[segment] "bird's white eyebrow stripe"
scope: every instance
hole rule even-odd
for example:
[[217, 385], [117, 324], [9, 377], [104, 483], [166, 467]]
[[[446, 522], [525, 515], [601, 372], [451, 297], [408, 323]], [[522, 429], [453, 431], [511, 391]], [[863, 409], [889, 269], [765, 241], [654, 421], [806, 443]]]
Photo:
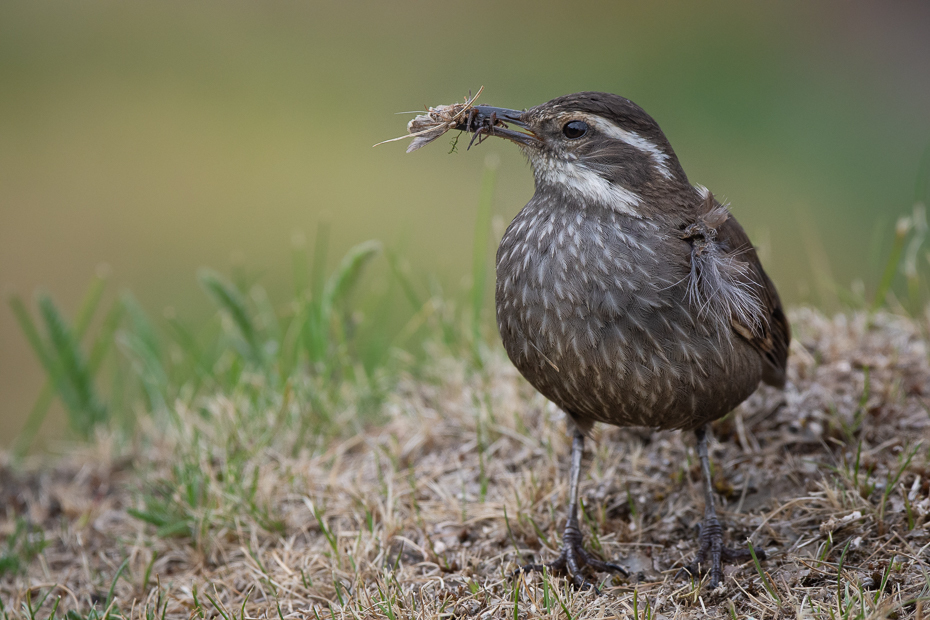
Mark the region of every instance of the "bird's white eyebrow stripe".
[[669, 156], [656, 145], [647, 139], [640, 135], [621, 128], [609, 121], [600, 118], [590, 117], [585, 120], [603, 134], [622, 141], [637, 149], [650, 155], [654, 161], [660, 174], [670, 180], [673, 176], [667, 164]]

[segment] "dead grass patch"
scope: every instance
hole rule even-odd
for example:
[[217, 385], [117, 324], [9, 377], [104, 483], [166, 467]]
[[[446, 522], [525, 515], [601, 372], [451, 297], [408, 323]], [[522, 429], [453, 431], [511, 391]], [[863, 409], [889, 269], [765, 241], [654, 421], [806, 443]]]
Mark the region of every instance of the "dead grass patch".
[[752, 542], [770, 554], [767, 562], [726, 568], [723, 585], [713, 593], [674, 574], [693, 555], [702, 508], [699, 471], [690, 434], [598, 427], [588, 449], [582, 487], [586, 543], [595, 551], [630, 568], [634, 579], [602, 577], [602, 596], [575, 591], [561, 575], [508, 576], [522, 562], [555, 558], [564, 521], [569, 443], [562, 414], [531, 389], [499, 352], [490, 356], [483, 371], [436, 353], [426, 377], [405, 379], [386, 406], [384, 425], [347, 432], [345, 437], [292, 451], [294, 438], [287, 428], [263, 442], [260, 429], [274, 428], [279, 411], [256, 411], [236, 396], [217, 396], [205, 405], [210, 413], [178, 411], [186, 425], [172, 430], [144, 429], [133, 449], [117, 447], [105, 437], [55, 462], [25, 469], [0, 466], [0, 554], [19, 561], [0, 576], [3, 617], [48, 617], [60, 596], [56, 614], [153, 618], [442, 618], [446, 617], [647, 618], [919, 618], [930, 593], [927, 516], [930, 511], [930, 372], [925, 324], [889, 314], [825, 316], [805, 309], [795, 311], [789, 387], [783, 392], [763, 389], [715, 426], [712, 458], [728, 543]]

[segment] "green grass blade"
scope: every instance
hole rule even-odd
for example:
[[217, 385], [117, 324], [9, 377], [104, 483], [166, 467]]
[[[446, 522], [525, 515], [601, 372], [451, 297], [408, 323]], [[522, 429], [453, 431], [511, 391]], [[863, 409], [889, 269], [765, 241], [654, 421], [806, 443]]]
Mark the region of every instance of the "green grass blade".
[[95, 376], [107, 354], [111, 349], [115, 336], [115, 334], [124, 315], [124, 307], [121, 301], [117, 301], [113, 305], [105, 317], [99, 333], [92, 346], [88, 360], [88, 364], [91, 374]]
[[781, 604], [781, 600], [773, 585], [764, 571], [758, 558], [751, 540], [747, 539], [748, 550], [749, 550], [754, 566], [766, 590], [779, 606]]
[[319, 300], [322, 296], [325, 283], [326, 261], [328, 253], [329, 233], [329, 223], [325, 221], [321, 221], [317, 227], [311, 270], [311, 292], [313, 300]]
[[182, 351], [186, 357], [197, 383], [212, 375], [213, 366], [216, 361], [215, 357], [205, 348], [201, 346], [196, 336], [171, 312], [166, 314], [165, 320], [169, 330], [169, 334]]
[[326, 284], [323, 295], [322, 314], [324, 319], [329, 318], [332, 308], [346, 299], [357, 284], [364, 269], [368, 262], [382, 250], [381, 242], [370, 240], [352, 247], [343, 258], [337, 270], [331, 275]]
[[56, 379], [56, 371], [54, 362], [50, 353], [43, 342], [36, 326], [29, 314], [21, 298], [17, 295], [13, 295], [7, 300], [19, 325], [31, 347], [49, 376], [54, 382]]
[[903, 217], [898, 220], [895, 230], [895, 235], [890, 252], [871, 307], [870, 312], [874, 313], [883, 306], [898, 272], [908, 236], [912, 228], [910, 218]]
[[386, 250], [386, 256], [391, 272], [400, 285], [405, 297], [413, 308], [418, 311], [422, 308], [424, 303], [416, 292], [416, 289], [407, 273], [402, 269], [399, 258], [395, 252], [391, 250]]
[[58, 596], [55, 601], [52, 609], [48, 617], [48, 620], [54, 620], [61, 601], [61, 596]]
[[306, 237], [302, 231], [297, 231], [293, 233], [291, 240], [292, 252], [292, 274], [295, 299], [300, 299], [306, 294], [309, 279], [308, 266], [309, 261], [307, 251]]
[[852, 541], [851, 540], [846, 543], [843, 549], [840, 556], [837, 567], [837, 579], [836, 583], [837, 593], [837, 600], [840, 600], [840, 592], [842, 577], [842, 573], [846, 556], [849, 548]]
[[119, 579], [128, 566], [131, 558], [127, 557], [118, 568], [112, 581], [104, 604], [104, 608], [109, 608], [113, 600], [115, 589]]
[[231, 620], [229, 616], [226, 612], [224, 607], [215, 599], [208, 592], [204, 591], [204, 596], [207, 598], [224, 620]]
[[292, 302], [293, 314], [288, 321], [283, 333], [280, 345], [279, 364], [280, 374], [283, 379], [289, 378], [297, 365], [301, 338], [305, 330], [306, 314], [306, 303], [303, 299]]
[[55, 384], [53, 380], [49, 379], [42, 388], [27, 418], [26, 422], [17, 436], [12, 449], [13, 458], [18, 461], [25, 456], [31, 446], [32, 446], [55, 396]]
[[230, 318], [238, 331], [244, 345], [242, 353], [247, 360], [262, 367], [264, 361], [259, 332], [242, 295], [234, 286], [226, 281], [218, 274], [210, 270], [202, 270], [199, 277], [202, 286], [220, 310]]
[[75, 318], [73, 328], [76, 339], [81, 340], [86, 333], [88, 327], [98, 309], [105, 289], [108, 276], [108, 270], [104, 268], [98, 268], [97, 272], [89, 285]]
[[137, 376], [141, 382], [146, 398], [149, 410], [153, 412], [164, 412], [167, 408], [166, 392], [168, 380], [160, 361], [151, 355], [151, 353], [146, 347], [142, 339], [132, 332], [123, 332], [119, 335], [118, 340], [124, 352], [130, 359]]
[[140, 381], [148, 403], [149, 411], [160, 412], [167, 410], [168, 375], [162, 361], [161, 346], [153, 326], [140, 306], [128, 292], [122, 296], [121, 304], [129, 319], [129, 326], [119, 336], [118, 341], [129, 358]]
[[300, 327], [300, 338], [311, 362], [317, 363], [322, 361], [326, 358], [329, 341], [328, 323], [324, 323], [321, 302], [320, 298], [314, 298], [303, 303], [296, 318]]
[[479, 345], [481, 341], [482, 311], [484, 305], [486, 280], [487, 278], [488, 248], [490, 241], [490, 226], [493, 194], [496, 183], [497, 171], [499, 160], [496, 156], [488, 156], [485, 161], [485, 167], [475, 224], [473, 247], [472, 289], [471, 293], [472, 329], [473, 350], [476, 361], [480, 364], [480, 358]]
[[266, 341], [274, 342], [277, 346], [278, 351], [280, 351], [281, 337], [281, 327], [275, 311], [270, 299], [264, 288], [256, 285], [251, 291], [250, 297], [256, 310], [257, 319], [259, 320], [261, 333], [265, 335]]
[[[33, 443], [54, 399], [55, 391], [55, 382], [50, 376], [41, 390], [13, 447], [14, 458], [22, 458]], [[91, 282], [79, 308], [73, 327], [74, 338], [78, 341], [82, 340], [98, 308], [104, 292], [108, 273], [103, 269], [98, 269], [97, 273]], [[19, 305], [14, 311], [29, 339], [27, 329], [22, 322], [23, 317], [31, 324], [22, 302], [11, 298], [10, 303]], [[89, 366], [93, 375], [96, 369], [92, 354]], [[38, 331], [32, 325], [33, 336], [38, 336]], [[35, 350], [35, 345], [30, 339], [30, 343]]]
[[35, 438], [55, 395], [55, 387], [58, 383], [57, 376], [57, 371], [51, 358], [34, 323], [21, 299], [16, 295], [9, 297], [8, 302], [21, 329], [30, 345], [49, 377], [30, 413], [24, 427], [17, 438], [13, 450], [14, 457], [18, 459], [25, 455]]
[[133, 296], [126, 291], [121, 297], [121, 302], [129, 319], [132, 331], [142, 344], [152, 355], [161, 357], [161, 343], [154, 327], [143, 309]]
[[348, 335], [346, 329], [349, 323], [337, 321], [339, 317], [334, 314], [335, 308], [344, 304], [358, 283], [366, 265], [381, 251], [381, 243], [371, 240], [359, 244], [350, 249], [343, 258], [336, 270], [327, 280], [321, 301], [315, 308], [317, 315], [311, 315], [315, 320], [309, 324], [313, 329], [315, 352], [319, 361], [325, 361], [328, 368], [340, 370], [350, 380], [355, 377], [355, 370], [351, 362], [346, 357]]
[[107, 419], [105, 407], [97, 395], [87, 362], [66, 322], [50, 297], [40, 293], [38, 300], [39, 309], [47, 330], [51, 347], [54, 352], [59, 371], [59, 392], [67, 407], [72, 428], [85, 437], [89, 437], [94, 427]]

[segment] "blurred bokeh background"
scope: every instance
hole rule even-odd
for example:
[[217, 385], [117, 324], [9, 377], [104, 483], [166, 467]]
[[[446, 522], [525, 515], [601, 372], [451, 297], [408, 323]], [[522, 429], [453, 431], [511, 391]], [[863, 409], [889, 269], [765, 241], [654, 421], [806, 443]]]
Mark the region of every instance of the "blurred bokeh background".
[[[290, 287], [290, 242], [296, 232], [312, 239], [319, 222], [329, 222], [331, 261], [360, 240], [378, 238], [408, 261], [414, 274], [435, 277], [453, 297], [470, 271], [473, 228], [485, 157], [497, 152], [501, 161], [494, 201], [496, 235], [532, 194], [532, 177], [517, 149], [501, 140], [451, 154], [446, 138], [409, 156], [400, 142], [372, 148], [373, 143], [402, 134], [408, 117], [393, 113], [453, 102], [484, 85], [483, 103], [522, 109], [580, 89], [610, 91], [632, 98], [660, 121], [690, 177], [725, 198], [762, 251], [765, 264], [789, 303], [836, 304], [829, 282], [867, 292], [879, 279], [897, 218], [913, 209], [920, 160], [930, 140], [930, 8], [927, 2], [557, 2], [175, 2], [137, 3], [88, 1], [0, 3], [0, 288], [30, 297], [41, 286], [71, 313], [99, 264], [108, 264], [116, 287], [130, 289], [154, 317], [170, 306], [193, 320], [208, 307], [194, 274], [204, 264], [224, 271], [237, 262], [247, 266], [273, 293]], [[6, 304], [0, 307], [0, 445], [10, 444], [45, 378]], [[389, 270], [375, 266], [367, 286], [383, 286]]]

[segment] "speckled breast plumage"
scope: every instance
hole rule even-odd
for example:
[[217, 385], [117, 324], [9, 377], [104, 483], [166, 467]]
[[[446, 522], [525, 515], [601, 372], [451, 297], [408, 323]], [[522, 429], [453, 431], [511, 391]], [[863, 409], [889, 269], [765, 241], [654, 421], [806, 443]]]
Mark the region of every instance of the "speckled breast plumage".
[[691, 255], [689, 243], [657, 223], [603, 208], [573, 204], [537, 194], [507, 228], [497, 253], [497, 319], [502, 341], [512, 362], [535, 388], [563, 409], [585, 430], [595, 421], [617, 425], [662, 428], [694, 428], [725, 414], [756, 390], [763, 370], [759, 355], [733, 331], [704, 315], [688, 297], [687, 284]]

